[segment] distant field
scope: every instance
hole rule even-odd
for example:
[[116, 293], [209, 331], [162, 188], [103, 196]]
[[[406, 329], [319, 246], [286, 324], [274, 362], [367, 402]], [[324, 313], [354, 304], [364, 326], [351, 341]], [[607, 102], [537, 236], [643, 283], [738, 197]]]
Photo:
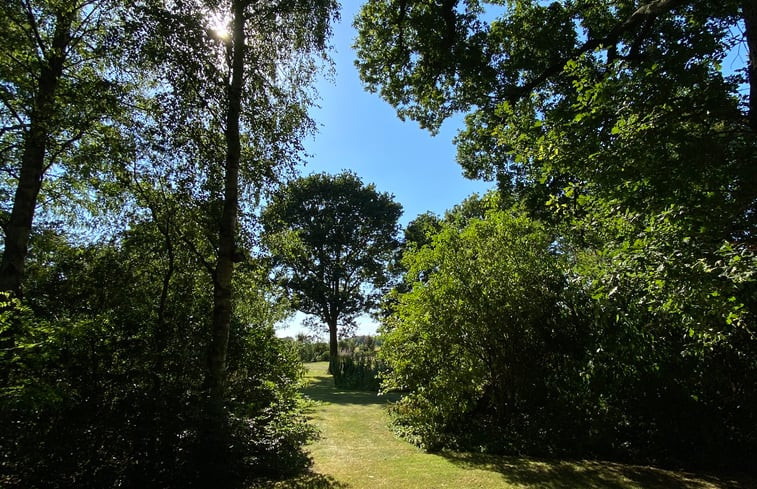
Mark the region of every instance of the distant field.
[[306, 390], [307, 395], [318, 402], [312, 413], [313, 420], [322, 432], [321, 438], [309, 447], [314, 463], [311, 473], [292, 480], [256, 485], [255, 489], [341, 489], [431, 489], [444, 488], [459, 489], [476, 488], [509, 489], [520, 488], [571, 489], [740, 489], [757, 488], [755, 481], [725, 480], [651, 468], [593, 461], [547, 461], [528, 458], [487, 456], [456, 453], [428, 454], [396, 437], [389, 429], [385, 409], [386, 399], [373, 393], [336, 390], [326, 371], [329, 364], [322, 362], [308, 365], [311, 384]]

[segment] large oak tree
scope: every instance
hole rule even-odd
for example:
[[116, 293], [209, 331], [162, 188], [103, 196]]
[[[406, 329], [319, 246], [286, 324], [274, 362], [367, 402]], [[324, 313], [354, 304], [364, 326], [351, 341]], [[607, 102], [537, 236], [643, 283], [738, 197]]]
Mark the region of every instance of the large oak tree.
[[267, 245], [275, 262], [283, 273], [283, 282], [291, 292], [297, 309], [320, 319], [328, 326], [330, 341], [330, 354], [332, 363], [338, 356], [338, 327], [351, 324], [358, 315], [369, 311], [376, 306], [381, 287], [388, 282], [387, 265], [399, 244], [397, 239], [398, 221], [403, 209], [389, 194], [378, 192], [373, 185], [364, 185], [356, 175], [345, 172], [337, 175], [316, 174], [293, 181], [274, 197], [262, 215]]

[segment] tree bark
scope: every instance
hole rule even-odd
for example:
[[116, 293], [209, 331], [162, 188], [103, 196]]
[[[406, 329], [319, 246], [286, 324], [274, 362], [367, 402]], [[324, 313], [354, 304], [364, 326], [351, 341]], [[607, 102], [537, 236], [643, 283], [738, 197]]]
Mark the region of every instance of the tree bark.
[[56, 15], [56, 23], [52, 43], [48, 50], [48, 54], [39, 74], [33, 108], [29, 116], [29, 129], [25, 136], [18, 182], [14, 197], [12, 211], [5, 229], [5, 238], [3, 256], [0, 265], [0, 290], [7, 291], [20, 297], [25, 268], [25, 263], [37, 200], [44, 176], [46, 154], [56, 108], [56, 97], [71, 37], [71, 26], [77, 10], [68, 12], [62, 11]]
[[226, 49], [231, 49], [231, 81], [228, 87], [228, 104], [226, 117], [225, 141], [227, 146], [224, 173], [223, 205], [219, 228], [218, 256], [213, 274], [213, 300], [212, 327], [208, 356], [208, 364], [205, 382], [207, 396], [206, 427], [203, 436], [207, 459], [202, 476], [204, 487], [211, 487], [223, 482], [227, 472], [224, 468], [226, 446], [226, 383], [227, 355], [232, 307], [232, 281], [237, 220], [240, 154], [241, 156], [240, 129], [241, 101], [244, 72], [245, 37], [244, 28], [244, 14], [245, 6], [243, 0], [232, 0], [233, 25], [232, 38]]
[[339, 356], [338, 347], [337, 322], [334, 320], [328, 322], [329, 334], [329, 373], [333, 375], [335, 372], [335, 368], [334, 368], [337, 364]]

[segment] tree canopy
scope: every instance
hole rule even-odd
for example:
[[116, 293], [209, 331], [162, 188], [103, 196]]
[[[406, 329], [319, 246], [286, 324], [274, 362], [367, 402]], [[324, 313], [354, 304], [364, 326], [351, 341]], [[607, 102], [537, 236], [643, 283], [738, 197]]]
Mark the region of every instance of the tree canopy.
[[296, 308], [305, 313], [316, 316], [329, 327], [332, 361], [337, 357], [337, 336], [339, 328], [347, 328], [357, 316], [374, 308], [388, 280], [387, 265], [397, 247], [398, 220], [402, 212], [401, 206], [388, 194], [377, 191], [374, 185], [364, 185], [360, 178], [348, 171], [337, 175], [317, 174], [295, 180], [274, 195], [262, 215], [266, 243], [274, 262], [282, 272], [282, 282], [292, 295]]
[[[377, 91], [404, 117], [412, 118], [433, 131], [454, 112], [466, 112], [466, 128], [457, 136], [458, 160], [469, 177], [492, 179], [540, 207], [551, 197], [584, 208], [592, 196], [617, 200], [626, 208], [658, 211], [674, 204], [690, 208], [689, 216], [723, 236], [754, 237], [755, 171], [754, 102], [754, 5], [750, 2], [669, 1], [617, 2], [612, 5], [580, 1], [551, 2], [521, 1], [513, 2], [390, 0], [368, 1], [357, 18], [357, 65], [368, 90]], [[719, 229], [704, 223], [718, 221]]]
[[[405, 406], [397, 410], [399, 425], [423, 444], [482, 446], [499, 450], [568, 451], [571, 437], [586, 444], [579, 451], [672, 463], [745, 464], [740, 454], [754, 449], [753, 417], [740, 407], [752, 403], [755, 380], [755, 244], [757, 193], [755, 118], [755, 4], [745, 1], [662, 0], [606, 2], [580, 1], [368, 0], [357, 17], [356, 63], [365, 85], [395, 107], [400, 118], [411, 118], [433, 132], [454, 113], [465, 113], [465, 127], [457, 135], [458, 160], [468, 177], [498, 181], [498, 211], [515, 214], [548, 232], [551, 258], [530, 264], [534, 274], [554, 258], [556, 267], [534, 279], [544, 286], [529, 293], [534, 303], [556, 301], [557, 309], [542, 308], [555, 330], [528, 332], [523, 349], [533, 348], [534, 371], [562, 372], [553, 377], [506, 379], [514, 364], [476, 370], [483, 358], [476, 341], [519, 341], [512, 335], [530, 315], [528, 304], [513, 304], [505, 290], [491, 289], [492, 303], [475, 309], [500, 311], [473, 334], [469, 305], [488, 298], [469, 297], [466, 271], [506, 283], [489, 265], [534, 250], [529, 241], [508, 237], [483, 260], [480, 254], [462, 257], [458, 249], [477, 249], [490, 235], [474, 234], [500, 222], [493, 212], [482, 214], [474, 201], [447, 217], [443, 230], [406, 252], [405, 268], [424, 280], [408, 276], [392, 297], [394, 310], [387, 321], [387, 360], [399, 373], [388, 378], [409, 392]], [[477, 399], [457, 409], [431, 411], [436, 384]], [[438, 369], [436, 343], [459, 352], [461, 368]], [[433, 295], [448, 292], [437, 284], [447, 284], [451, 292], [443, 297], [466, 297], [451, 305]], [[450, 338], [433, 336], [442, 327], [456, 332]], [[704, 439], [717, 450], [697, 452]], [[519, 387], [524, 381], [534, 389], [524, 394]], [[715, 399], [727, 389], [734, 397]], [[485, 386], [472, 394], [470, 384]]]
[[100, 174], [127, 154], [129, 145], [120, 137], [119, 128], [124, 116], [122, 103], [126, 89], [118, 74], [122, 22], [117, 13], [125, 4], [120, 1], [26, 1], [14, 0], [3, 3], [0, 9], [0, 150], [3, 174], [2, 182], [4, 246], [0, 274], [0, 289], [20, 295], [29, 240], [37, 207], [46, 202], [45, 208], [57, 207], [57, 214], [69, 213], [75, 202], [72, 196], [85, 197]]
[[[313, 433], [305, 425], [297, 386], [302, 373], [290, 347], [274, 337], [273, 324], [288, 312], [280, 288], [270, 282], [264, 263], [251, 257], [257, 231], [252, 222], [262, 195], [286, 177], [302, 157], [302, 138], [315, 128], [307, 111], [316, 97], [311, 85], [320, 69], [329, 65], [327, 45], [338, 4], [332, 0], [255, 2], [241, 0], [188, 2], [84, 0], [13, 0], [0, 5], [0, 154], [2, 161], [3, 260], [0, 269], [0, 415], [5, 421], [0, 438], [3, 453], [1, 483], [24, 487], [149, 487], [234, 485], [251, 476], [292, 470], [307, 463], [300, 448]], [[72, 224], [68, 216], [85, 216]], [[34, 219], [41, 208], [46, 219]]]

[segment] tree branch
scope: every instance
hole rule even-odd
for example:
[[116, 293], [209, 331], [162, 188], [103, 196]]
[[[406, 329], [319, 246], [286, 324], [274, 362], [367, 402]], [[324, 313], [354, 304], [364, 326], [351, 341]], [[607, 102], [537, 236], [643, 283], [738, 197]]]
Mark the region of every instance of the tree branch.
[[4, 87], [0, 86], [0, 101], [6, 108], [16, 120], [21, 127], [27, 127], [28, 123], [23, 120], [17, 110], [12, 106], [10, 97], [6, 95]]
[[554, 62], [534, 79], [523, 85], [514, 89], [513, 93], [508, 98], [511, 104], [524, 97], [553, 77], [561, 73], [566, 63], [572, 59], [576, 58], [585, 53], [590, 52], [602, 46], [616, 45], [622, 35], [637, 28], [646, 21], [653, 18], [661, 13], [669, 11], [679, 5], [686, 3], [686, 0], [655, 0], [640, 7], [624, 21], [611, 30], [609, 34], [601, 38], [589, 39], [583, 44], [577, 48], [567, 57], [562, 58]]
[[22, 0], [22, 4], [24, 8], [25, 13], [29, 22], [31, 33], [37, 44], [41, 53], [42, 53], [42, 58], [47, 58], [47, 52], [46, 47], [39, 32], [37, 24], [37, 19], [35, 18], [33, 10], [28, 0]]
[[60, 144], [56, 151], [50, 152], [49, 159], [49, 163], [43, 168], [43, 173], [46, 173], [49, 169], [55, 162], [61, 154], [62, 154], [69, 148], [82, 139], [86, 133], [86, 129], [80, 129], [75, 135], [67, 140]]

